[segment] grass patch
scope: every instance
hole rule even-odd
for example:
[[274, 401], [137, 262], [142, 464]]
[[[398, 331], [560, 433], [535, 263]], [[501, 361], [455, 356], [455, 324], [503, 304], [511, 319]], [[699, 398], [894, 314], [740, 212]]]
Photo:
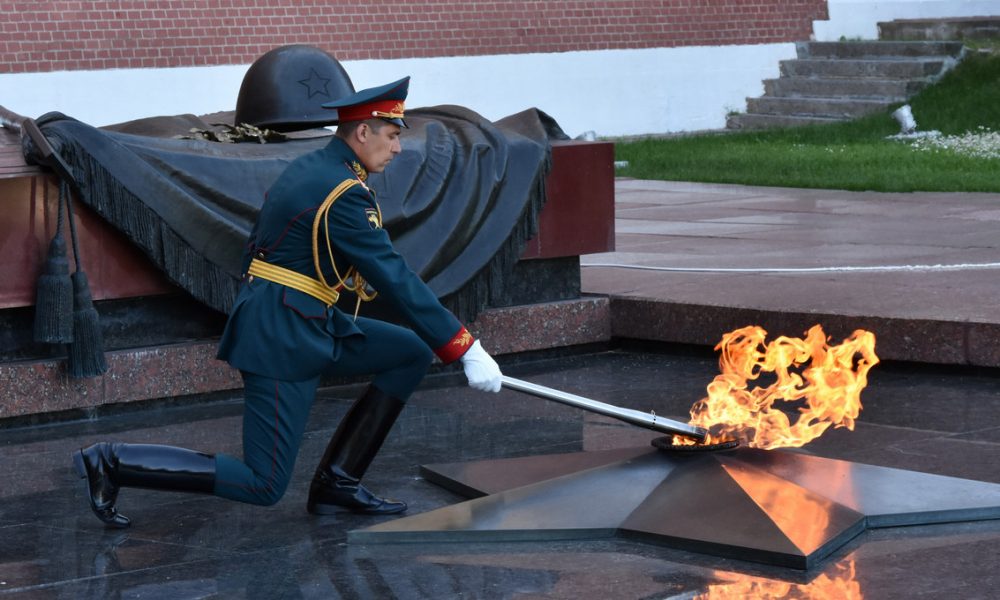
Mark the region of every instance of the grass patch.
[[[616, 175], [636, 178], [789, 187], [908, 192], [913, 191], [957, 191], [1000, 192], [1000, 158], [977, 158], [949, 150], [919, 151], [902, 142], [885, 139], [900, 131], [889, 112], [843, 123], [761, 131], [708, 134], [662, 139], [649, 139], [616, 142], [616, 160], [628, 162], [629, 166], [617, 170]], [[947, 136], [979, 131], [1000, 131], [1000, 53], [978, 52], [971, 54], [935, 84], [909, 100], [920, 131], [937, 130]]]

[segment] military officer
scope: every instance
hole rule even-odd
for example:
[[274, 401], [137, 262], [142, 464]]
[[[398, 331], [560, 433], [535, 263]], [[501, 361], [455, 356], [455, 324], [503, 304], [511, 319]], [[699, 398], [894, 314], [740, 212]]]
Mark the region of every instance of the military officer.
[[[218, 357], [240, 370], [245, 388], [242, 460], [223, 454], [208, 454], [176, 447], [102, 442], [76, 452], [73, 458], [78, 475], [88, 480], [91, 510], [110, 527], [128, 527], [129, 519], [117, 511], [117, 494], [122, 486], [209, 493], [248, 503], [270, 505], [281, 499], [289, 482], [310, 408], [321, 376], [372, 375], [371, 383], [349, 409], [330, 441], [310, 483], [307, 511], [320, 515], [342, 510], [368, 514], [393, 514], [406, 510], [405, 502], [376, 496], [360, 482], [407, 400], [426, 373], [435, 355], [446, 364], [460, 359], [471, 387], [497, 393], [502, 373], [493, 359], [394, 250], [382, 223], [380, 208], [367, 184], [368, 173], [382, 171], [399, 152], [409, 78], [359, 92], [323, 106], [338, 111], [338, 133], [326, 147], [293, 160], [269, 190], [252, 233], [244, 261], [245, 276], [219, 345]], [[408, 324], [408, 328], [373, 319], [343, 312], [336, 302], [345, 289], [356, 293], [358, 304], [380, 294]]]

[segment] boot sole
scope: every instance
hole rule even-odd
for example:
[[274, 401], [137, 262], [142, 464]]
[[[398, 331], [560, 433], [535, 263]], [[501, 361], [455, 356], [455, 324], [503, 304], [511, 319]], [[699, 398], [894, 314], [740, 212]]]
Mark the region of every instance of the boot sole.
[[391, 510], [376, 510], [354, 509], [342, 506], [317, 504], [315, 505], [307, 505], [307, 512], [314, 515], [323, 516], [329, 516], [341, 513], [348, 513], [366, 515], [387, 515], [398, 514], [406, 511], [408, 507], [404, 505], [403, 507]]

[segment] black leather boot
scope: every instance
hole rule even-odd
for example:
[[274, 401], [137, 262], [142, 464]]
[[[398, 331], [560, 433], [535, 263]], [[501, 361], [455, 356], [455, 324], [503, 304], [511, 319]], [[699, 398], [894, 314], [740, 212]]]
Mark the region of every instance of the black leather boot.
[[73, 453], [74, 468], [79, 476], [88, 480], [90, 505], [95, 515], [109, 527], [124, 528], [130, 526], [130, 520], [117, 511], [116, 502], [120, 487], [131, 487], [204, 493], [213, 494], [216, 468], [214, 456], [186, 449], [159, 445], [113, 443], [98, 443]]
[[312, 514], [327, 515], [342, 510], [365, 514], [393, 514], [405, 511], [407, 506], [404, 502], [377, 497], [361, 484], [360, 480], [377, 453], [405, 403], [401, 400], [392, 397], [373, 386], [369, 386], [359, 399], [351, 406], [332, 438], [316, 471], [310, 487], [307, 509]]

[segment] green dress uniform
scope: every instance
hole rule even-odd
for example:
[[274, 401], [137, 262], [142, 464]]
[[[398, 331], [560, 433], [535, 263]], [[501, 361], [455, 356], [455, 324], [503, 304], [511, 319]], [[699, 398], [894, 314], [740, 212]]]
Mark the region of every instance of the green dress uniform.
[[[473, 343], [473, 338], [394, 249], [384, 228], [374, 194], [365, 186], [366, 174], [352, 148], [336, 137], [326, 147], [295, 160], [270, 189], [249, 242], [243, 283], [220, 343], [218, 356], [240, 370], [245, 381], [244, 460], [217, 454], [216, 495], [267, 505], [280, 499], [290, 476], [304, 427], [320, 376], [374, 375], [373, 386], [404, 402], [423, 378], [435, 354], [444, 362], [454, 361]], [[345, 287], [357, 287], [366, 280], [413, 329], [345, 313], [334, 301]], [[323, 297], [323, 289], [334, 292]]]
[[[393, 514], [407, 509], [405, 503], [375, 496], [359, 482], [412, 392], [426, 374], [435, 354], [446, 364], [462, 357], [467, 376], [471, 365], [479, 365], [496, 392], [500, 375], [495, 363], [394, 249], [384, 228], [374, 193], [365, 186], [367, 175], [353, 147], [337, 136], [325, 147], [292, 161], [268, 192], [245, 251], [243, 280], [219, 345], [218, 357], [242, 371], [245, 398], [242, 459], [162, 445], [100, 442], [72, 453], [73, 464], [80, 477], [88, 480], [90, 509], [109, 527], [129, 527], [129, 519], [117, 511], [117, 495], [122, 486], [205, 493], [264, 506], [279, 501], [287, 487], [320, 377], [373, 374], [372, 382], [346, 413], [327, 446], [311, 482], [307, 510], [320, 515], [343, 509], [369, 514]], [[358, 92], [322, 107], [337, 109], [339, 122], [382, 120], [404, 128], [403, 108], [409, 77], [390, 84]], [[342, 290], [352, 290], [362, 299], [370, 299], [375, 289], [411, 328], [346, 313], [336, 304]]]

